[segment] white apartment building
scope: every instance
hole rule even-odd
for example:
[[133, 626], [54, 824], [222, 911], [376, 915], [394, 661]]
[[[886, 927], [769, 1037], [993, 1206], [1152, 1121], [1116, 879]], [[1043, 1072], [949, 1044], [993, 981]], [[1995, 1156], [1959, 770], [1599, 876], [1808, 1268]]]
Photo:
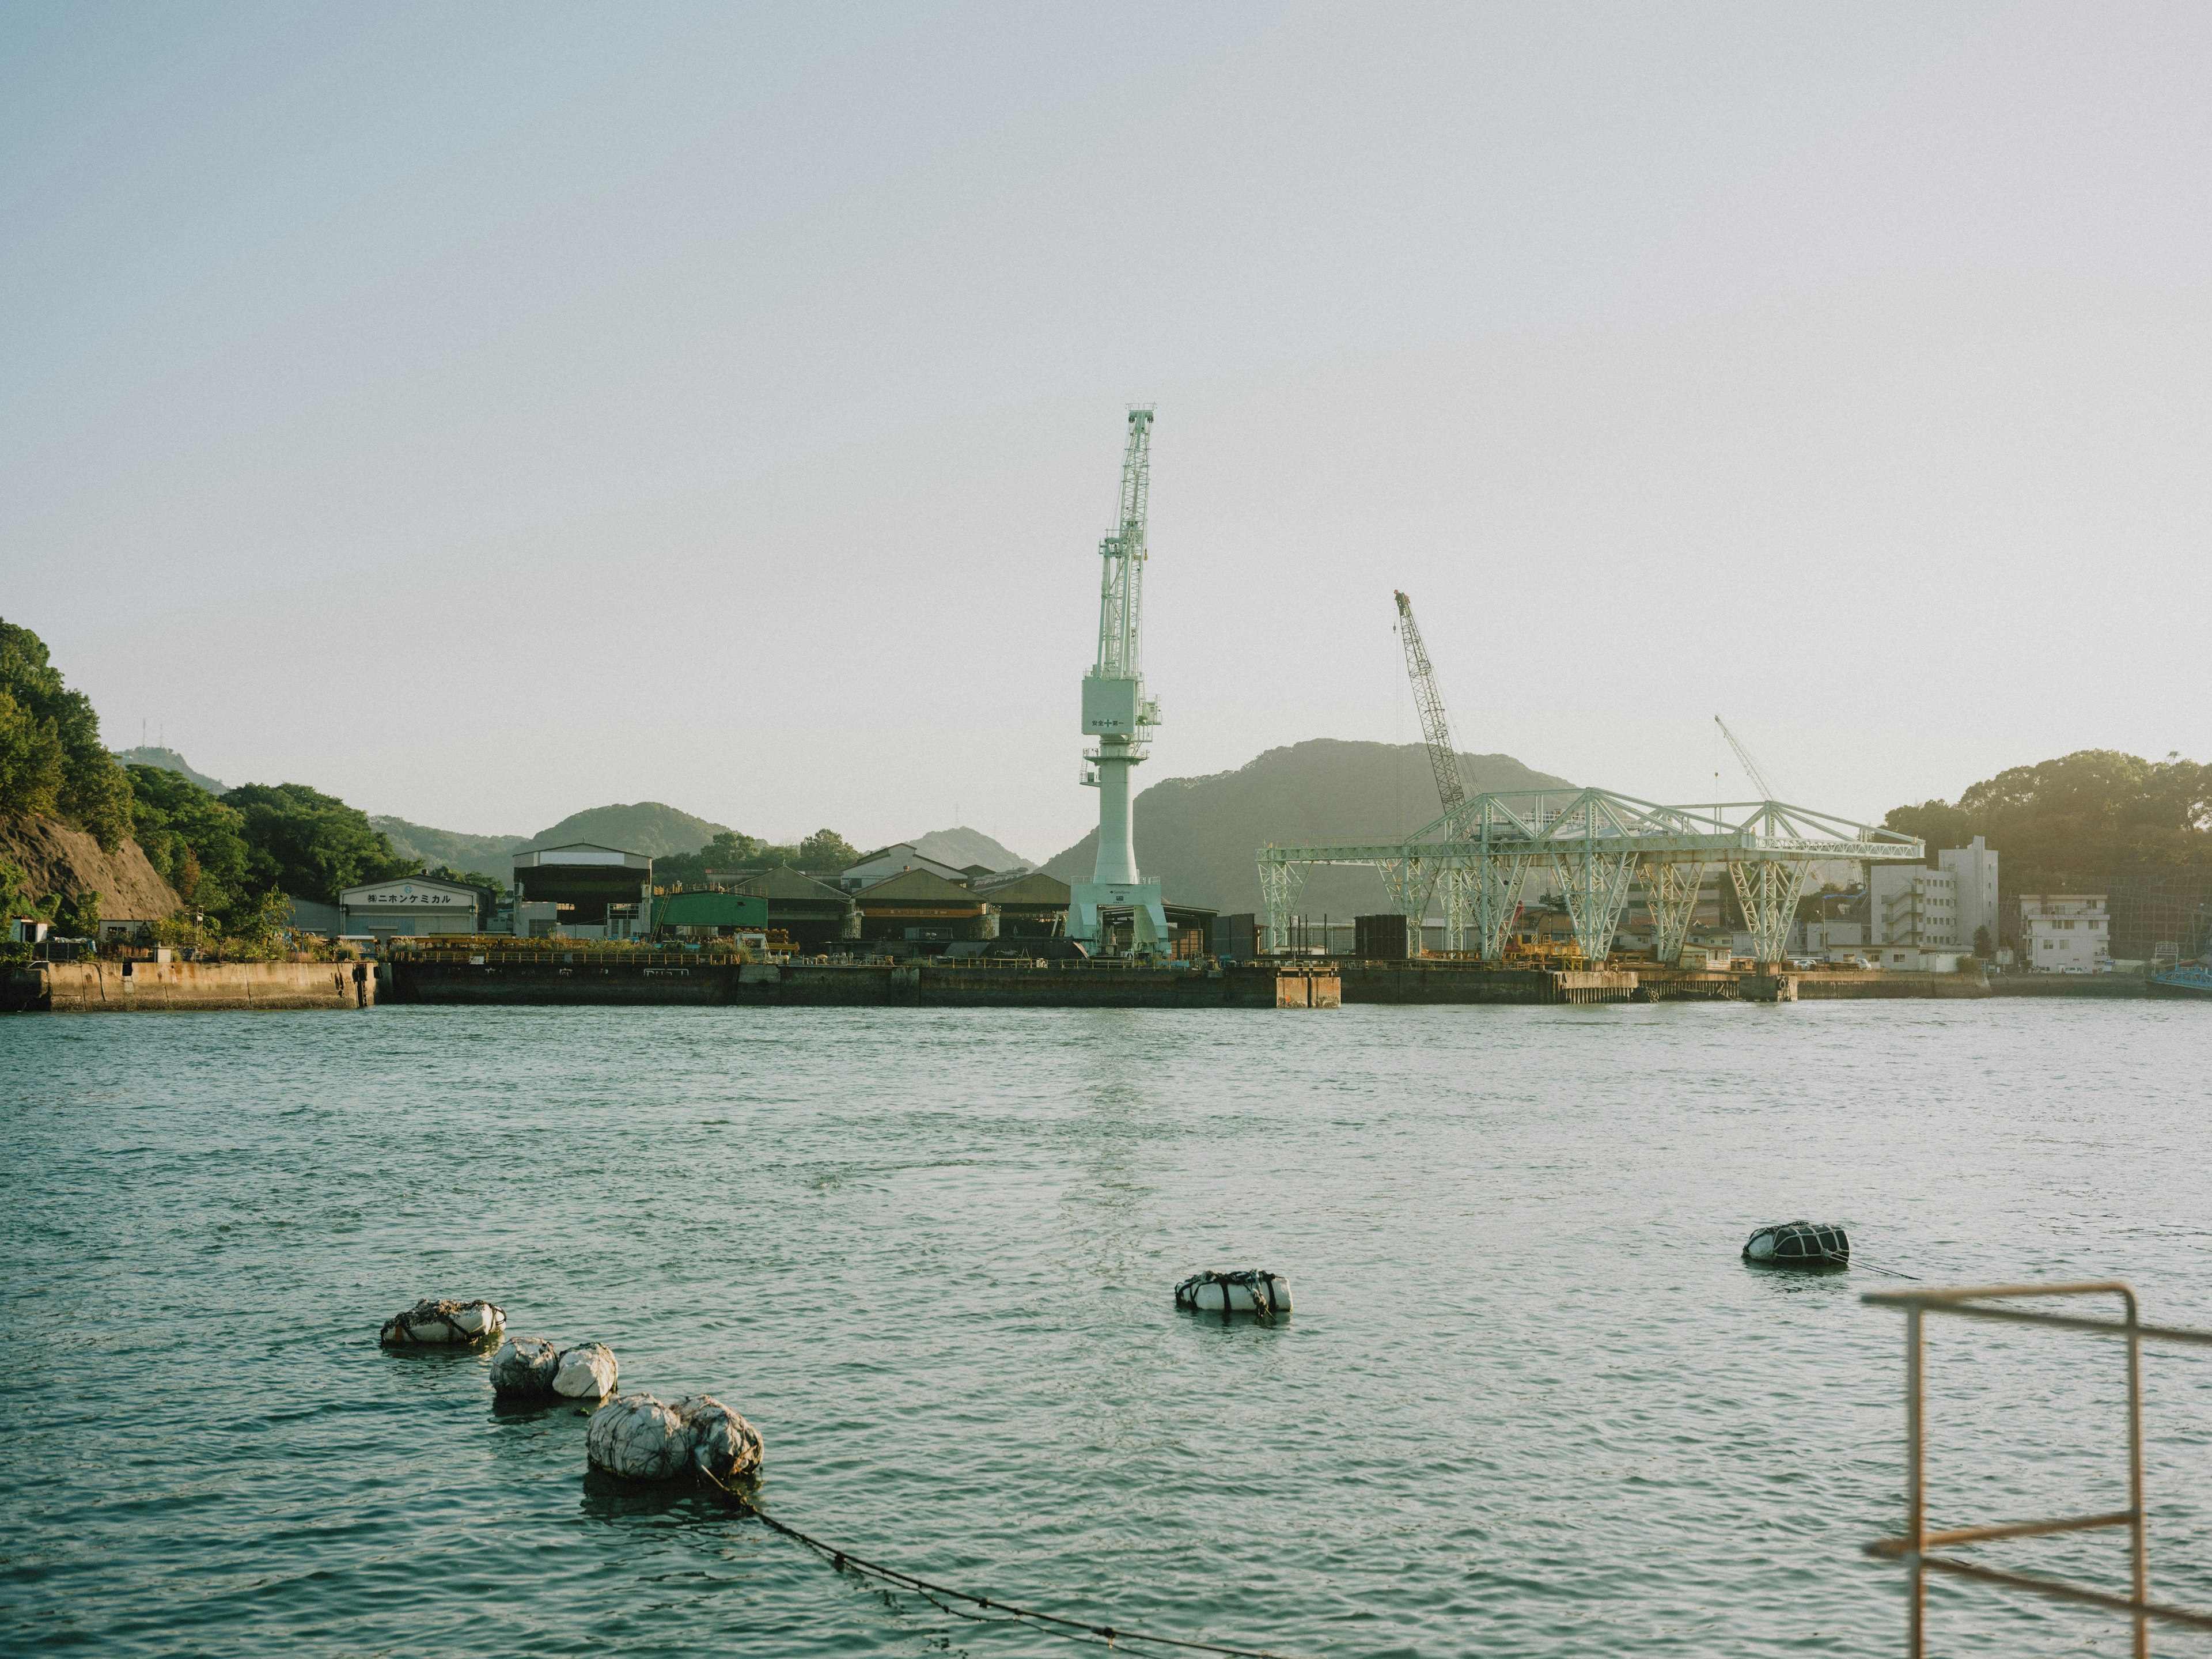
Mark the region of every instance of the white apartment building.
[[1984, 837], [1977, 835], [1966, 848], [1938, 850], [1938, 871], [1949, 872], [1955, 879], [1951, 915], [1955, 920], [1956, 943], [1962, 951], [1973, 951], [1977, 929], [1985, 929], [1992, 951], [1999, 934], [1998, 882], [1999, 854], [1987, 848]]
[[2022, 965], [2033, 971], [2100, 971], [2110, 966], [2110, 918], [2104, 895], [2021, 895], [2021, 948]]

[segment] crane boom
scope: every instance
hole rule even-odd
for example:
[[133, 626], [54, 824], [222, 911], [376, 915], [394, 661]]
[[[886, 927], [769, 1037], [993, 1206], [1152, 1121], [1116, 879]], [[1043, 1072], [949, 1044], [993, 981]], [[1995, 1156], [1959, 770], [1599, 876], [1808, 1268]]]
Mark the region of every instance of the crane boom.
[[1772, 800], [1779, 799], [1773, 787], [1744, 745], [1717, 714], [1714, 718], [1715, 723], [1727, 740], [1741, 764], [1763, 799]]
[[1154, 411], [1149, 407], [1130, 410], [1115, 530], [1102, 539], [1102, 590], [1097, 657], [1092, 677], [1103, 679], [1141, 680], [1141, 618], [1144, 566], [1147, 558], [1146, 535], [1149, 485], [1149, 434]]
[[1467, 791], [1449, 726], [1448, 714], [1407, 594], [1397, 591], [1395, 595], [1401, 622], [1401, 632], [1407, 669], [1442, 807], [1448, 813], [1465, 803]]

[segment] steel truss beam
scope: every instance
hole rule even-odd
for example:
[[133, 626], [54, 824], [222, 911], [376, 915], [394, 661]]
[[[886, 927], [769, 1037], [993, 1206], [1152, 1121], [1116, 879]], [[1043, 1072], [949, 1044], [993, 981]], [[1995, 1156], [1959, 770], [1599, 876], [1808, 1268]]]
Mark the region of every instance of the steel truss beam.
[[1579, 791], [1509, 792], [1472, 798], [1403, 842], [1348, 842], [1266, 847], [1257, 854], [1272, 941], [1286, 942], [1289, 915], [1308, 869], [1319, 865], [1363, 865], [1385, 872], [1392, 906], [1406, 913], [1407, 888], [1396, 873], [1420, 863], [1443, 888], [1448, 933], [1455, 913], [1486, 959], [1499, 957], [1528, 869], [1540, 860], [1557, 871], [1583, 955], [1595, 961], [1608, 953], [1632, 873], [1640, 866], [1654, 902], [1654, 915], [1680, 950], [1698, 880], [1711, 864], [1729, 864], [1763, 960], [1778, 957], [1810, 863], [1825, 860], [1912, 860], [1925, 857], [1917, 838], [1775, 801], [1671, 807], [1591, 788]]
[[1665, 965], [1676, 963], [1685, 945], [1699, 892], [1711, 864], [1700, 859], [1686, 860], [1661, 857], [1644, 860], [1642, 878], [1646, 902], [1654, 921], [1656, 961]]
[[1404, 857], [1376, 866], [1383, 882], [1393, 910], [1407, 918], [1409, 955], [1419, 955], [1421, 949], [1421, 927], [1440, 872], [1434, 860], [1408, 849]]
[[1752, 863], [1731, 860], [1728, 866], [1753, 940], [1754, 958], [1762, 964], [1781, 959], [1808, 868], [1805, 863], [1768, 861]]
[[1270, 857], [1268, 848], [1259, 860], [1259, 872], [1266, 911], [1267, 939], [1261, 949], [1276, 953], [1289, 949], [1289, 921], [1304, 885], [1311, 863]]

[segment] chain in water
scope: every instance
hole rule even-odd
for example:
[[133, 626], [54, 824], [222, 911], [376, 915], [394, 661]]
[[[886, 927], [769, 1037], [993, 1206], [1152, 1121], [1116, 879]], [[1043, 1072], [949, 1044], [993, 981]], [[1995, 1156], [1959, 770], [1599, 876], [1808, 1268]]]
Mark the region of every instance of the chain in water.
[[[1230, 1656], [1233, 1659], [1295, 1659], [1292, 1656], [1273, 1651], [1157, 1635], [1063, 1617], [944, 1586], [860, 1557], [816, 1538], [765, 1513], [735, 1489], [710, 1474], [706, 1477], [747, 1516], [823, 1556], [838, 1571], [850, 1569], [921, 1596], [946, 1613], [974, 1622], [1020, 1624], [1067, 1641], [1111, 1647], [1135, 1644]], [[994, 1617], [964, 1612], [940, 1597], [980, 1607]]]

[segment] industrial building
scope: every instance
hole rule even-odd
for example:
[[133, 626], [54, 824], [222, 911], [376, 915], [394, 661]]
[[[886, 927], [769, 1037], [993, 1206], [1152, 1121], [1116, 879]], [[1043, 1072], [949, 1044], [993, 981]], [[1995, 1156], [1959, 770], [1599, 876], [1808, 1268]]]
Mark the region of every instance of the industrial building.
[[764, 924], [769, 930], [782, 930], [794, 949], [817, 953], [850, 948], [848, 942], [859, 937], [859, 916], [853, 897], [838, 888], [811, 878], [784, 866], [735, 878], [729, 885], [732, 892], [763, 898], [766, 907]]
[[856, 892], [908, 870], [925, 871], [946, 880], [968, 883], [995, 873], [979, 865], [957, 867], [921, 855], [914, 844], [902, 842], [870, 852], [840, 874], [837, 884], [848, 892]]
[[418, 874], [346, 889], [340, 894], [334, 933], [342, 936], [374, 936], [381, 945], [394, 937], [474, 933], [483, 925], [481, 912], [487, 896], [483, 889]]
[[970, 878], [968, 884], [975, 895], [995, 907], [1000, 917], [999, 933], [1005, 937], [1043, 938], [1062, 936], [1072, 890], [1069, 884], [1036, 870]]
[[897, 943], [918, 947], [924, 954], [956, 940], [988, 939], [998, 937], [998, 909], [966, 886], [923, 869], [911, 868], [860, 890], [853, 896], [860, 915], [860, 939], [869, 943]]
[[[516, 934], [528, 936], [554, 935], [580, 939], [626, 939], [641, 937], [648, 930], [652, 893], [652, 859], [640, 854], [586, 842], [518, 853], [514, 859]], [[537, 907], [551, 904], [550, 915]]]
[[769, 904], [763, 896], [700, 889], [654, 896], [650, 926], [656, 935], [665, 933], [680, 939], [726, 937], [743, 932], [766, 933]]

